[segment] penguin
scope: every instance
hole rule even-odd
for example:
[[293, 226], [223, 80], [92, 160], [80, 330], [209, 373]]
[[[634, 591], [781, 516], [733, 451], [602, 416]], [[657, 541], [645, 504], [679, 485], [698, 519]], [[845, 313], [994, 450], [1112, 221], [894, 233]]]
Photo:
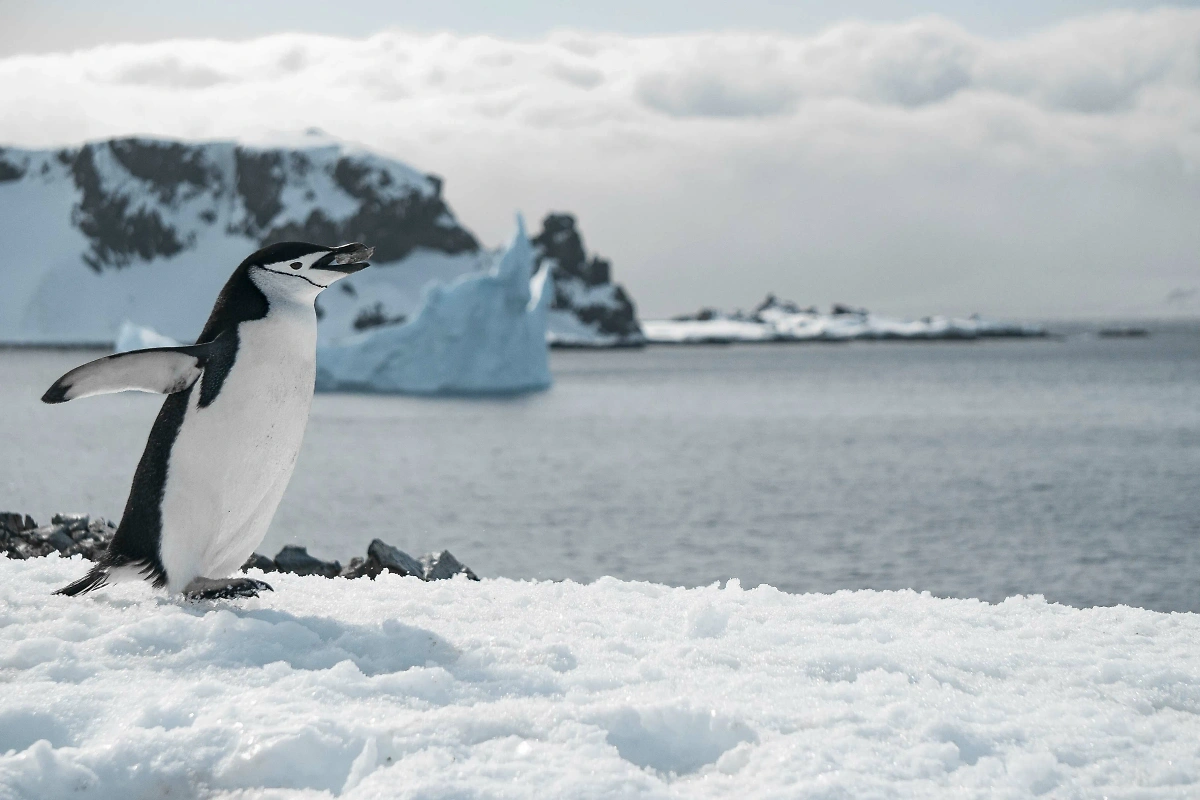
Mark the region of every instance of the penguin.
[[138, 350], [105, 357], [71, 370], [55, 382], [41, 399], [47, 403], [60, 403], [88, 396], [130, 390], [167, 394], [134, 475], [123, 516], [106, 554], [86, 576], [58, 590], [56, 594], [76, 596], [119, 581], [141, 579], [192, 599], [251, 597], [271, 588], [267, 583], [233, 575], [261, 543], [292, 474], [305, 431], [314, 390], [317, 325], [315, 302], [318, 294], [334, 282], [366, 267], [375, 249], [356, 243], [330, 247], [300, 242], [283, 242], [262, 248], [241, 262], [224, 286], [195, 345]]

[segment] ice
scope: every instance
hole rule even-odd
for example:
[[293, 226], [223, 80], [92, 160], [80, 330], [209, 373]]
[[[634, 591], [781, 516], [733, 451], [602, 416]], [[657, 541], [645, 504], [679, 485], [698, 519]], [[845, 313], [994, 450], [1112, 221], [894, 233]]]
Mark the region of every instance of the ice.
[[510, 247], [489, 271], [462, 276], [448, 285], [438, 284], [427, 286], [421, 304], [412, 319], [400, 324], [383, 325], [318, 347], [318, 390], [349, 390], [428, 394], [457, 393], [464, 394], [511, 393], [545, 389], [551, 384], [546, 341], [547, 311], [554, 292], [547, 268], [532, 276], [533, 252], [520, 218]]
[[126, 319], [118, 331], [114, 349], [115, 353], [121, 353], [141, 349], [179, 346], [181, 343], [150, 328], [137, 325]]
[[693, 590], [604, 578], [593, 583], [455, 579], [434, 583], [385, 573], [372, 582], [270, 574], [276, 592], [239, 603], [185, 604], [138, 584], [120, 584], [83, 599], [50, 595], [87, 565], [57, 557], [0, 563], [0, 797], [442, 797], [1118, 797], [1196, 797], [1200, 774], [1200, 616], [1117, 608], [1074, 609], [1020, 596], [995, 605], [904, 591], [790, 595], [765, 586], [744, 590], [736, 580]]

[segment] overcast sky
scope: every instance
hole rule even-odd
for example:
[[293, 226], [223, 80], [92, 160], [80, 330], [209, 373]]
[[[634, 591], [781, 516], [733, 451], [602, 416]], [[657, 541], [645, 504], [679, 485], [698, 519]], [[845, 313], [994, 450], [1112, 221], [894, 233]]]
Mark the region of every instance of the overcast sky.
[[803, 303], [850, 302], [901, 314], [981, 312], [1025, 316], [1200, 313], [1200, 10], [1077, 2], [941, 3], [638, 2], [578, 3], [436, 3], [374, 2], [28, 3], [0, 0], [0, 144], [46, 146], [120, 134], [265, 139], [314, 126], [446, 177], [446, 195], [464, 223], [491, 244], [507, 238], [513, 210], [523, 210], [533, 224], [547, 210], [575, 211], [590, 247], [608, 256], [646, 315], [672, 314], [701, 305], [747, 306], [770, 290]]

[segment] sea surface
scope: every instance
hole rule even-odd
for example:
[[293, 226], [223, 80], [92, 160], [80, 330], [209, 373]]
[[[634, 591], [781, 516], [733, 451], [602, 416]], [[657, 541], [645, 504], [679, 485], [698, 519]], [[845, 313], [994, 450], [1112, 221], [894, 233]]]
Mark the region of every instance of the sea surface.
[[[1200, 325], [1160, 325], [1148, 339], [1103, 339], [1077, 332], [1058, 339], [941, 343], [873, 343], [686, 347], [600, 352], [560, 351], [551, 355], [556, 384], [548, 393], [505, 399], [438, 399], [329, 393], [316, 398], [300, 463], [261, 551], [271, 555], [288, 542], [344, 563], [377, 537], [414, 554], [447, 548], [483, 576], [589, 581], [603, 575], [690, 586], [738, 577], [745, 588], [766, 583], [790, 592], [904, 588], [995, 602], [1019, 593], [1077, 606], [1125, 604], [1159, 610], [1200, 611]], [[46, 407], [37, 398], [61, 372], [100, 354], [94, 351], [7, 349], [0, 351], [0, 510], [30, 512], [43, 523], [53, 511], [79, 511], [119, 518], [136, 462], [161, 397], [129, 393]]]

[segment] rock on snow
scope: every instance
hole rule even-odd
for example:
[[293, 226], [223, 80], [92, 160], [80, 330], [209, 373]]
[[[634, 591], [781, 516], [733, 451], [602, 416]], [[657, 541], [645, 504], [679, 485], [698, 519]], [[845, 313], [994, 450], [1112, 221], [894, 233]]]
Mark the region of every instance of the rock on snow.
[[317, 389], [322, 390], [358, 390], [428, 394], [451, 393], [506, 393], [546, 389], [551, 383], [546, 342], [547, 310], [554, 291], [547, 267], [531, 277], [534, 251], [519, 218], [518, 229], [508, 249], [489, 272], [464, 276], [448, 285], [432, 285], [426, 289], [423, 302], [413, 319], [403, 324], [379, 326], [356, 336], [347, 337], [318, 347]]
[[185, 604], [127, 583], [83, 599], [51, 596], [84, 565], [54, 557], [0, 563], [0, 798], [157, 796], [402, 798], [539, 797], [1195, 797], [1200, 770], [1200, 616], [1116, 608], [1076, 609], [1018, 597], [997, 605], [901, 592], [855, 592], [799, 596], [736, 584], [689, 589], [603, 579], [589, 585], [496, 579], [429, 582], [383, 573], [373, 582], [270, 574], [276, 592], [239, 604]]

